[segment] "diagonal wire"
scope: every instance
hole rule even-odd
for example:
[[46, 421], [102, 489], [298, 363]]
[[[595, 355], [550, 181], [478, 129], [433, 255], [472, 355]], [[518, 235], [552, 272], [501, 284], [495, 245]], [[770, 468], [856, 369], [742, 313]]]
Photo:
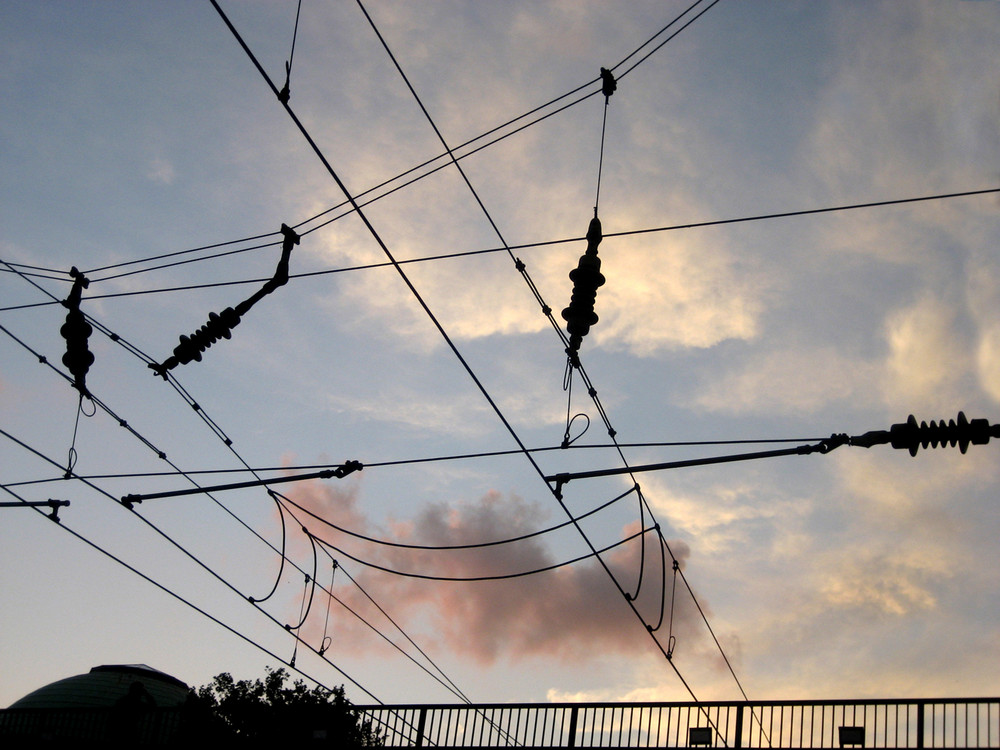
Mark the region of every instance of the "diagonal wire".
[[[187, 472], [181, 470], [167, 458], [166, 454], [154, 445], [119, 416], [97, 397], [92, 395], [94, 403], [98, 406], [147, 447], [174, 468], [174, 474], [184, 476], [196, 486], [198, 486]], [[283, 565], [286, 560], [301, 572], [306, 573], [295, 562], [287, 558], [283, 550], [279, 551], [274, 545], [249, 525], [226, 505], [209, 493], [204, 493], [215, 503], [248, 531], [281, 557]], [[72, 378], [51, 364], [45, 356], [40, 354], [29, 345], [14, 334], [1, 324], [0, 329], [38, 359], [41, 364], [45, 364], [56, 373], [72, 384]], [[248, 466], [239, 454], [232, 447], [232, 442], [225, 438], [224, 442], [243, 464], [245, 468], [243, 470], [256, 474], [255, 470]], [[426, 667], [418, 662], [409, 654], [403, 652], [405, 656], [427, 672]], [[249, 596], [249, 600], [253, 605], [269, 598], [270, 594], [262, 599], [255, 599]], [[149, 358], [136, 349], [129, 349], [148, 362]], [[386, 637], [368, 622], [360, 618], [367, 625], [383, 638]], [[341, 605], [347, 607], [345, 603], [333, 596], [332, 591], [326, 592]], [[107, 329], [92, 320], [99, 329], [107, 334]], [[76, 474], [70, 474], [75, 478], [80, 479], [87, 483], [87, 479]], [[451, 690], [449, 686], [432, 674], [445, 688]], [[121, 343], [120, 338], [111, 333], [112, 339]], [[178, 391], [187, 398], [190, 398], [182, 389]], [[449, 677], [443, 675], [448, 682], [453, 684]], [[216, 430], [217, 434], [222, 435], [221, 431]], [[197, 404], [191, 403], [198, 409]], [[179, 383], [175, 383], [176, 387], [179, 387]], [[65, 478], [65, 471], [62, 477]]]
[[[136, 518], [213, 577], [219, 582], [242, 599], [247, 600], [235, 586], [149, 520], [137, 512], [132, 511]], [[0, 434], [7, 438], [27, 451], [46, 462], [58, 466], [57, 462], [0, 427]], [[331, 661], [323, 657], [325, 661], [364, 693], [381, 703], [375, 696], [362, 685], [344, 672]], [[113, 495], [89, 481], [68, 472], [72, 478], [77, 479], [97, 493], [106, 497], [117, 504]], [[257, 606], [256, 610], [284, 630], [284, 627], [276, 618]], [[143, 575], [148, 580], [173, 595], [178, 596]], [[11, 490], [4, 487], [5, 491], [14, 494]], [[297, 641], [302, 640], [295, 634]], [[135, 572], [139, 571], [127, 566]], [[222, 623], [213, 617], [216, 622]], [[182, 600], [192, 606], [188, 601]]]

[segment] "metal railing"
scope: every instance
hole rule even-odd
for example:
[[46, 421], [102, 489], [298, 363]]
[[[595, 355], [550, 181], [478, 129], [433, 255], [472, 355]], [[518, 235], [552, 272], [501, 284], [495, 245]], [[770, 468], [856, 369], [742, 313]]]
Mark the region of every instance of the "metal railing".
[[901, 748], [1000, 748], [1000, 698], [932, 699], [677, 703], [584, 703], [355, 706], [357, 711], [383, 737], [387, 747], [471, 748], [476, 747], [601, 748], [708, 747], [756, 748], [827, 748], [848, 747]]

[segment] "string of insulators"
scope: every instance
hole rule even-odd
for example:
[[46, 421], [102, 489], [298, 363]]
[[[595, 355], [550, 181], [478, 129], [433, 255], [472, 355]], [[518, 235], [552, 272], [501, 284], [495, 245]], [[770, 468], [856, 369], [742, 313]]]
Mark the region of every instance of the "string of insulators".
[[93, 329], [80, 309], [82, 290], [89, 286], [89, 280], [75, 267], [71, 267], [70, 276], [75, 280], [68, 298], [61, 303], [69, 310], [65, 322], [60, 329], [60, 333], [67, 343], [67, 350], [61, 360], [74, 377], [74, 385], [83, 396], [90, 396], [86, 386], [86, 376], [95, 359], [94, 354], [89, 350], [88, 341]]
[[568, 274], [574, 285], [570, 305], [561, 311], [562, 316], [567, 323], [567, 330], [570, 335], [570, 345], [567, 352], [576, 367], [577, 356], [583, 337], [587, 335], [591, 327], [598, 322], [599, 317], [594, 310], [598, 288], [605, 283], [606, 279], [601, 272], [601, 260], [598, 256], [598, 246], [603, 238], [600, 220], [595, 216], [590, 223], [586, 237], [588, 245], [586, 251], [580, 258], [577, 267]]
[[963, 412], [958, 412], [957, 420], [922, 422], [918, 423], [913, 415], [909, 416], [907, 422], [895, 424], [887, 431], [872, 431], [860, 436], [850, 437], [849, 445], [866, 447], [889, 443], [893, 448], [909, 450], [911, 456], [915, 456], [920, 448], [954, 447], [958, 446], [964, 455], [970, 445], [983, 445], [989, 443], [991, 437], [1000, 438], [1000, 424], [990, 425], [988, 419], [978, 419], [968, 420]]
[[283, 223], [280, 230], [284, 236], [281, 256], [274, 275], [259, 291], [235, 307], [228, 307], [220, 313], [210, 312], [208, 322], [189, 336], [181, 335], [172, 355], [162, 363], [150, 363], [149, 367], [166, 380], [167, 371], [179, 365], [202, 360], [201, 354], [222, 338], [230, 339], [233, 328], [240, 323], [243, 315], [262, 298], [287, 282], [289, 278], [289, 258], [293, 246], [299, 244], [300, 235]]

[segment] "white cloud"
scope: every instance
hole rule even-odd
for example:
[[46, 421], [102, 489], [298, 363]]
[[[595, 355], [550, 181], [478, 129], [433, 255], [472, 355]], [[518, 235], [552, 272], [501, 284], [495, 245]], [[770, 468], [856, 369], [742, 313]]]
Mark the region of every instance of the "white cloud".
[[996, 402], [1000, 403], [1000, 322], [982, 332], [977, 352], [977, 368], [981, 387]]
[[953, 408], [954, 403], [961, 403], [964, 375], [970, 371], [972, 363], [961, 335], [955, 324], [955, 311], [940, 300], [927, 296], [907, 308], [893, 312], [885, 323], [888, 351], [883, 389], [886, 403], [903, 408], [920, 405], [926, 408]]
[[710, 241], [672, 236], [666, 239], [634, 243], [608, 244], [603, 269], [609, 281], [598, 292], [598, 308], [601, 319], [593, 331], [597, 344], [627, 351], [638, 356], [650, 356], [664, 349], [683, 348], [707, 348], [730, 339], [752, 340], [759, 332], [757, 320], [762, 308], [752, 278], [740, 273], [729, 250]]
[[150, 161], [146, 175], [148, 179], [165, 185], [169, 185], [173, 183], [176, 176], [175, 168], [169, 160], [161, 157], [156, 157]]
[[872, 364], [847, 357], [833, 346], [811, 347], [804, 345], [799, 347], [762, 352], [752, 357], [746, 365], [714, 378], [709, 377], [694, 396], [694, 404], [711, 411], [737, 413], [800, 414], [814, 412], [832, 404], [867, 400], [876, 369]]

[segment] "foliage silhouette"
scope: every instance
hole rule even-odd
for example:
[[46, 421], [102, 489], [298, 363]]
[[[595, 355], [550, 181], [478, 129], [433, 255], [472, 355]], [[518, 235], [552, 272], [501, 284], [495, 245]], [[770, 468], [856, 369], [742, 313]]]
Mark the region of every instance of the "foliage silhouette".
[[264, 679], [235, 681], [229, 673], [222, 673], [192, 694], [207, 720], [204, 726], [207, 735], [215, 739], [245, 741], [254, 745], [275, 742], [286, 744], [291, 742], [342, 747], [382, 747], [383, 739], [372, 729], [370, 721], [363, 720], [346, 697], [343, 685], [330, 690], [318, 686], [311, 689], [301, 679], [286, 685], [291, 675], [283, 668], [274, 669], [267, 667]]

